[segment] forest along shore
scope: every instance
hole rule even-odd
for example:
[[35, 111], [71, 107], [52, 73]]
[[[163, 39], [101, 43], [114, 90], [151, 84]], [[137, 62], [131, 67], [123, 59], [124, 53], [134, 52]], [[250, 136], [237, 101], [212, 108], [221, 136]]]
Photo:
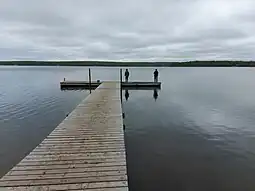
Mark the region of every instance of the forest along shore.
[[200, 61], [178, 62], [128, 62], [106, 61], [0, 61], [0, 65], [8, 65], [29, 66], [85, 66], [116, 67], [255, 67], [255, 61]]

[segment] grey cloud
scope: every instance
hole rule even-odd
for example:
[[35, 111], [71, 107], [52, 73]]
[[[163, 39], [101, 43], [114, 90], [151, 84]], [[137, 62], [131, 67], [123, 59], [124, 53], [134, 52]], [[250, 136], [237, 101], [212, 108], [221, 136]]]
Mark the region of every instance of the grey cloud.
[[127, 1], [111, 0], [107, 1], [95, 0], [82, 1], [62, 0], [51, 1], [47, 0], [42, 1], [36, 0], [23, 0], [18, 3], [14, 0], [1, 0], [0, 13], [0, 59], [32, 59], [46, 60], [50, 59], [67, 60], [78, 59], [140, 60], [177, 61], [207, 59], [238, 59], [251, 60], [255, 58], [253, 51], [255, 44], [255, 36], [253, 32], [255, 28], [254, 22], [255, 3], [251, 0], [210, 0], [206, 1], [200, 0], [161, 0], [157, 1], [149, 0], [133, 0]]

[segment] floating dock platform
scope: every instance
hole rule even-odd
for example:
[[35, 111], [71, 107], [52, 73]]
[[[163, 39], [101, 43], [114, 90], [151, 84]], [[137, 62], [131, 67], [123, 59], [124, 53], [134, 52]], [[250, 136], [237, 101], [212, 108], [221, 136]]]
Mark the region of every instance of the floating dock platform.
[[[86, 81], [63, 81], [59, 83], [61, 84], [60, 85], [61, 89], [73, 89], [78, 88], [87, 89], [91, 88], [92, 89], [96, 89], [102, 82], [92, 82], [90, 83]], [[137, 89], [141, 88], [148, 89], [155, 89], [153, 88], [160, 89], [161, 87], [161, 82], [122, 82], [121, 85], [122, 88], [125, 89]]]
[[69, 190], [104, 191], [128, 191], [128, 183], [126, 161], [126, 155], [124, 138], [122, 109], [120, 91], [120, 82], [104, 82], [99, 85], [96, 90], [85, 99], [63, 120], [53, 132], [48, 135], [44, 141], [40, 144], [27, 156], [4, 176], [0, 179], [0, 190], [56, 190], [60, 191]]

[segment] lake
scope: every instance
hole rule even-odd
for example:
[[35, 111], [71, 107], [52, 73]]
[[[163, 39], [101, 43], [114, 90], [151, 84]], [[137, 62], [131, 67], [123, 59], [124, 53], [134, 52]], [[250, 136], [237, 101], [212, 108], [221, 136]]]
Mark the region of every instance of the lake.
[[[135, 90], [123, 91], [123, 110], [125, 114], [125, 136], [127, 151], [128, 170], [130, 191], [153, 191], [157, 190], [192, 191], [252, 191], [255, 187], [255, 77], [255, 68], [159, 68], [162, 87], [160, 91], [148, 90]], [[64, 77], [68, 80], [86, 80], [88, 71], [87, 67], [34, 67], [0, 66], [0, 176], [2, 176], [40, 143], [76, 106], [82, 100], [88, 95], [88, 91], [60, 91], [59, 83]], [[119, 80], [119, 68], [92, 68], [92, 80]], [[152, 73], [155, 68], [130, 68], [130, 80], [142, 80], [147, 81], [152, 80]]]

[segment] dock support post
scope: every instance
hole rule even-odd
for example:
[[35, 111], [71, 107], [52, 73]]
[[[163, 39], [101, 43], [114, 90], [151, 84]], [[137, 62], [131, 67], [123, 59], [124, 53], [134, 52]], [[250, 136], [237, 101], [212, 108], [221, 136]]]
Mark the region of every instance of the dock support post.
[[120, 68], [120, 89], [121, 101], [122, 103], [122, 68]]
[[122, 69], [120, 69], [120, 83], [122, 83]]
[[91, 93], [91, 69], [89, 67], [89, 85], [90, 95]]

